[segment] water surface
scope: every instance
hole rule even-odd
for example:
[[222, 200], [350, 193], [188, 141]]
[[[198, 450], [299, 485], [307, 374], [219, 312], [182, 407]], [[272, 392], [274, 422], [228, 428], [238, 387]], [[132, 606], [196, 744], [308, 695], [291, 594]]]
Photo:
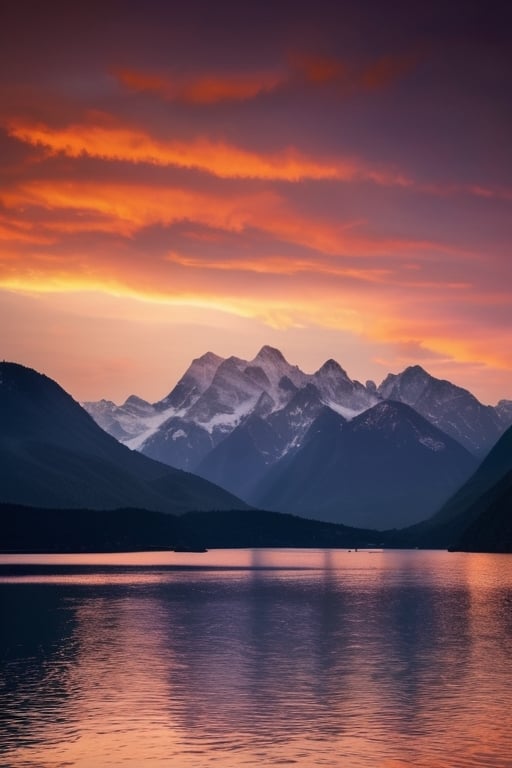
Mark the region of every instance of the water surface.
[[308, 550], [216, 550], [204, 554], [150, 553], [104, 555], [0, 556], [0, 702], [0, 766], [8, 768], [103, 768], [180, 768], [293, 765], [301, 767], [370, 768], [512, 768], [512, 560], [511, 556], [413, 551], [360, 552]]

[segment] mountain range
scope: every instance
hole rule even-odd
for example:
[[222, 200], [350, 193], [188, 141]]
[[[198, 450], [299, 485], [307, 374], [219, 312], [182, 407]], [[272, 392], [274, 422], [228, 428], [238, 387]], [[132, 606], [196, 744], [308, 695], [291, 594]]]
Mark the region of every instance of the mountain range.
[[[324, 401], [336, 391], [331, 387], [322, 397], [318, 387], [294, 369], [294, 388], [274, 375], [274, 391], [283, 401], [269, 408], [270, 392], [253, 392], [254, 406], [205, 454], [200, 463], [203, 474], [227, 476], [249, 496], [249, 477], [267, 511], [251, 508], [234, 495], [199, 476], [169, 467], [125, 446], [101, 429], [81, 406], [54, 381], [35, 371], [13, 363], [0, 363], [0, 544], [1, 548], [62, 550], [172, 547], [177, 546], [419, 546], [491, 551], [512, 551], [512, 427], [507, 428], [482, 462], [405, 402], [381, 399], [351, 417], [348, 405], [336, 404], [336, 410]], [[162, 404], [150, 405], [129, 397], [133, 425], [142, 412], [168, 411], [180, 401], [187, 410], [202, 398], [182, 381]], [[378, 393], [378, 387], [349, 384], [345, 388], [360, 409], [364, 391]], [[218, 411], [204, 398], [201, 411], [219, 425]], [[241, 386], [231, 381], [231, 396], [219, 385], [216, 400], [226, 402]], [[323, 367], [337, 380], [341, 368], [331, 361]], [[372, 528], [389, 528], [392, 520], [399, 530], [370, 530], [368, 521], [378, 521]], [[196, 366], [195, 376], [187, 377], [195, 386], [200, 376]], [[354, 521], [353, 525], [340, 524], [340, 518]], [[252, 380], [261, 380], [261, 374], [251, 372]], [[281, 513], [293, 506], [295, 515]], [[202, 381], [203, 395], [210, 387]], [[214, 368], [219, 361], [209, 356]]]
[[419, 366], [413, 366], [396, 375], [390, 373], [381, 384], [353, 381], [339, 364], [330, 358], [312, 375], [287, 362], [280, 351], [265, 345], [252, 360], [222, 358], [210, 352], [195, 360], [166, 398], [151, 404], [132, 394], [121, 407], [105, 400], [83, 404], [100, 426], [125, 444], [151, 458], [202, 476], [257, 507], [352, 525], [382, 529], [410, 525], [434, 513], [469, 476], [512, 421], [512, 402], [503, 400], [495, 407], [483, 405], [467, 390], [430, 375]]

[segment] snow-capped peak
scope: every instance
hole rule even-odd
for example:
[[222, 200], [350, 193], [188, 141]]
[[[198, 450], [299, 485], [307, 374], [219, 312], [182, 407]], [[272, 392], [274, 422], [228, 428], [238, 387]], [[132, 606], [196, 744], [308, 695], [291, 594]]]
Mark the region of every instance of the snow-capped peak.
[[310, 378], [297, 367], [289, 364], [283, 355], [278, 349], [265, 345], [261, 349], [253, 360], [248, 364], [251, 368], [258, 367], [263, 370], [271, 385], [272, 389], [269, 393], [277, 402], [283, 395], [283, 390], [279, 391], [279, 384], [282, 379], [286, 377], [297, 387], [301, 387], [305, 385]]

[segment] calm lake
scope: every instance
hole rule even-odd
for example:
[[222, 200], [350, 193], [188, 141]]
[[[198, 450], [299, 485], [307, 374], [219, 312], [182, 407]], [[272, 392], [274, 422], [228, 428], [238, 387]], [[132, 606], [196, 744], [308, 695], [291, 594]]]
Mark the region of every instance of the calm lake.
[[0, 556], [0, 766], [11, 768], [134, 768], [278, 766], [345, 768], [512, 768], [512, 556], [413, 551], [355, 552], [327, 550], [218, 550], [202, 554], [144, 553], [120, 555]]

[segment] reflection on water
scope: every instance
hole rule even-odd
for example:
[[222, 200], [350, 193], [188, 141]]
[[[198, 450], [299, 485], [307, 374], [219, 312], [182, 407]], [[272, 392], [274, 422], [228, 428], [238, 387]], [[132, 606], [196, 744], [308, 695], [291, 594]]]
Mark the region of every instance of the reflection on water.
[[280, 765], [378, 768], [474, 768], [510, 768], [512, 749], [510, 730], [512, 654], [512, 559], [505, 556], [449, 554], [440, 552], [232, 551], [201, 554], [139, 553], [135, 555], [0, 557], [1, 660], [0, 765], [15, 768], [175, 766], [182, 768]]

